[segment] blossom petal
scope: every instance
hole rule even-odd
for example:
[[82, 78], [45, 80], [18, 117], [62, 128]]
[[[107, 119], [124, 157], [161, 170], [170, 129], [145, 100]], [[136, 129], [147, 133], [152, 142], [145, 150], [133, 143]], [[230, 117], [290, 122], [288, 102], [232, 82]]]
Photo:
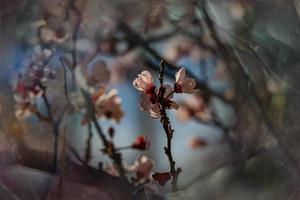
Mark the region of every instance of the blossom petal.
[[141, 110], [145, 111], [149, 111], [152, 105], [151, 104], [150, 99], [149, 101], [149, 96], [145, 94], [141, 94], [140, 101], [140, 106]]
[[148, 83], [152, 83], [153, 82], [151, 73], [150, 72], [145, 70], [146, 71], [142, 71], [141, 76], [142, 74], [141, 78], [142, 77], [144, 81]]
[[183, 80], [184, 80], [184, 79], [186, 75], [186, 73], [184, 68], [180, 68], [179, 70], [175, 75], [175, 80], [177, 83]]
[[150, 112], [150, 116], [153, 118], [159, 118], [160, 116], [160, 111], [158, 105], [156, 105], [152, 107], [149, 112]]
[[195, 92], [194, 88], [196, 87], [196, 81], [192, 78], [186, 78], [181, 84], [182, 92], [187, 93], [193, 93]]

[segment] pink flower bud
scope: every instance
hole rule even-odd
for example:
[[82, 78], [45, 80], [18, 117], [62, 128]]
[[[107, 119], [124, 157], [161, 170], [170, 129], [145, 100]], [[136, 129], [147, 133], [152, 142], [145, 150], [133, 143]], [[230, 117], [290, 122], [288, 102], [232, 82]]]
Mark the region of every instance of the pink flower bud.
[[150, 143], [150, 142], [146, 136], [138, 136], [135, 141], [132, 145], [132, 148], [140, 150], [145, 150], [149, 149]]

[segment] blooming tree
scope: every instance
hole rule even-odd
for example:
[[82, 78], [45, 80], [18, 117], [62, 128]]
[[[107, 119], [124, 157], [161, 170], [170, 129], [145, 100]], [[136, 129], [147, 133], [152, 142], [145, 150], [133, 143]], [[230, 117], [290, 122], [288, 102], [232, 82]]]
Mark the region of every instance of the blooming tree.
[[[297, 23], [280, 31], [272, 23], [278, 23], [284, 27], [283, 15], [273, 19], [261, 20], [265, 13], [259, 10], [270, 3], [233, 0], [224, 2], [214, 1], [135, 1], [62, 0], [64, 1], [43, 1], [38, 2], [26, 1], [23, 6], [13, 1], [3, 1], [13, 10], [20, 11], [14, 26], [13, 40], [21, 44], [22, 59], [16, 56], [14, 63], [9, 65], [17, 71], [10, 87], [0, 85], [4, 95], [0, 94], [0, 123], [0, 142], [5, 131], [16, 144], [13, 148], [20, 148], [15, 158], [20, 164], [51, 173], [51, 177], [58, 178], [58, 186], [74, 181], [104, 188], [111, 193], [120, 184], [120, 198], [136, 199], [159, 198], [156, 194], [170, 193], [177, 196], [183, 192], [193, 190], [191, 186], [217, 188], [208, 198], [218, 199], [226, 195], [231, 181], [239, 179], [231, 174], [238, 174], [242, 180], [257, 159], [272, 151], [273, 158], [287, 164], [288, 168], [275, 171], [288, 177], [299, 177], [299, 165], [297, 128], [294, 124], [298, 117], [293, 111], [298, 109], [297, 92], [293, 87], [297, 87], [297, 45], [297, 37], [283, 37], [286, 30], [298, 33]], [[150, 116], [149, 120], [161, 123], [156, 135], [147, 135], [146, 124], [125, 119], [132, 113], [127, 112], [129, 98], [121, 98], [124, 91], [118, 87], [120, 83], [125, 85], [125, 93], [135, 88], [140, 96], [138, 108]], [[283, 7], [289, 10], [294, 20], [299, 18], [299, 5], [294, 1], [287, 3], [280, 0], [272, 3], [278, 7]], [[185, 156], [185, 149], [180, 144], [187, 144], [191, 159], [198, 164], [189, 169], [187, 157], [182, 159], [175, 153], [179, 151]], [[76, 137], [77, 131], [86, 136], [83, 151], [74, 140], [83, 140]], [[131, 135], [122, 135], [123, 123], [136, 129]], [[160, 156], [167, 159], [169, 170], [160, 168]], [[9, 23], [4, 23], [4, 36], [9, 38]], [[163, 137], [165, 144], [161, 150], [153, 152]], [[298, 180], [285, 180], [287, 185], [299, 186]], [[279, 66], [294, 66], [293, 72], [286, 72]], [[33, 143], [47, 147], [46, 153], [39, 151]], [[177, 145], [175, 135], [187, 140]], [[200, 188], [193, 197], [197, 198], [205, 193]], [[5, 106], [2, 99], [6, 96], [12, 97]], [[8, 187], [5, 191], [11, 198], [15, 198]], [[8, 83], [5, 69], [0, 75]], [[8, 11], [2, 10], [1, 19], [6, 17]], [[187, 182], [185, 172], [193, 177]], [[47, 194], [42, 194], [40, 198], [52, 198]], [[36, 140], [43, 137], [43, 142], [28, 142]], [[300, 195], [293, 188], [295, 199]], [[197, 126], [196, 131], [190, 129], [193, 125]], [[272, 9], [266, 9], [266, 14], [270, 14]], [[95, 164], [95, 157], [102, 159]], [[230, 173], [232, 168], [238, 173]], [[88, 194], [99, 193], [92, 190]], [[0, 143], [0, 155], [2, 146], [8, 148]], [[197, 174], [192, 169], [198, 169]], [[74, 180], [69, 174], [74, 174]]]

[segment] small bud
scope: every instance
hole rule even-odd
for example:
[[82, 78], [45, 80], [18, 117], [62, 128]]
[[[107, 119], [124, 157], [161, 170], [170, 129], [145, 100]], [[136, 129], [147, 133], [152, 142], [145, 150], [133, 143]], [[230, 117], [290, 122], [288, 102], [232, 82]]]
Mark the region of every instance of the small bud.
[[145, 150], [149, 149], [150, 143], [150, 142], [147, 138], [146, 136], [138, 136], [135, 141], [132, 145], [132, 148], [140, 150]]

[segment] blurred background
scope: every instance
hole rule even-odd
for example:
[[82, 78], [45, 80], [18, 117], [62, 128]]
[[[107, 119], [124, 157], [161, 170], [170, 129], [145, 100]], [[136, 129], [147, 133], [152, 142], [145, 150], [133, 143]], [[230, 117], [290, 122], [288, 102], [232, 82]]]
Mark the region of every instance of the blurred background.
[[[18, 116], [16, 110], [15, 90], [19, 75], [25, 73], [31, 61], [45, 48], [50, 49], [52, 54], [47, 65], [56, 72], [55, 79], [47, 80], [47, 95], [52, 107], [53, 118], [58, 119], [68, 103], [64, 95], [64, 87], [70, 88], [69, 98], [72, 105], [76, 105], [78, 97], [72, 86], [72, 67], [64, 69], [61, 57], [70, 66], [74, 65], [74, 58], [87, 74], [102, 76], [107, 67], [109, 71], [107, 89], [118, 89], [124, 115], [119, 122], [102, 118], [98, 120], [105, 132], [112, 126], [115, 131], [114, 145], [121, 147], [132, 143], [138, 135], [146, 135], [151, 142], [150, 150], [144, 152], [129, 150], [122, 152], [124, 165], [132, 165], [140, 154], [146, 155], [156, 162], [152, 171], [168, 171], [169, 164], [163, 150], [166, 140], [161, 123], [139, 108], [140, 94], [133, 86], [132, 82], [142, 70], [148, 70], [153, 74], [154, 80], [158, 83], [157, 71], [161, 60], [168, 62], [165, 76], [168, 83], [173, 84], [176, 71], [181, 67], [185, 68], [188, 75], [196, 80], [199, 91], [195, 94], [177, 94], [174, 98], [181, 108], [168, 111], [171, 123], [175, 131], [172, 143], [172, 152], [177, 165], [183, 169], [178, 181], [180, 190], [170, 193], [170, 184], [163, 186], [153, 183], [151, 192], [164, 199], [243, 200], [254, 199], [265, 200], [300, 199], [300, 158], [299, 111], [300, 87], [299, 83], [300, 23], [300, 0], [212, 0], [208, 1], [152, 0], [22, 0], [1, 0], [0, 99], [0, 199], [74, 199], [78, 191], [77, 199], [131, 199], [131, 195], [124, 196], [122, 185], [100, 182], [99, 186], [80, 179], [64, 182], [59, 177], [53, 181], [53, 177], [49, 172], [53, 150], [53, 137], [51, 124], [41, 121], [34, 115], [25, 118]], [[88, 127], [82, 124], [83, 115], [81, 111], [73, 110], [63, 115], [59, 128], [59, 162], [62, 167], [71, 162], [81, 164], [67, 147], [70, 146], [83, 158], [87, 147]], [[93, 134], [91, 145], [91, 158], [88, 164], [96, 170], [101, 162], [104, 167], [110, 166], [111, 160], [100, 151], [103, 147], [99, 135]], [[39, 98], [36, 104], [43, 114], [47, 111], [45, 106]], [[55, 196], [65, 183], [62, 197]]]

